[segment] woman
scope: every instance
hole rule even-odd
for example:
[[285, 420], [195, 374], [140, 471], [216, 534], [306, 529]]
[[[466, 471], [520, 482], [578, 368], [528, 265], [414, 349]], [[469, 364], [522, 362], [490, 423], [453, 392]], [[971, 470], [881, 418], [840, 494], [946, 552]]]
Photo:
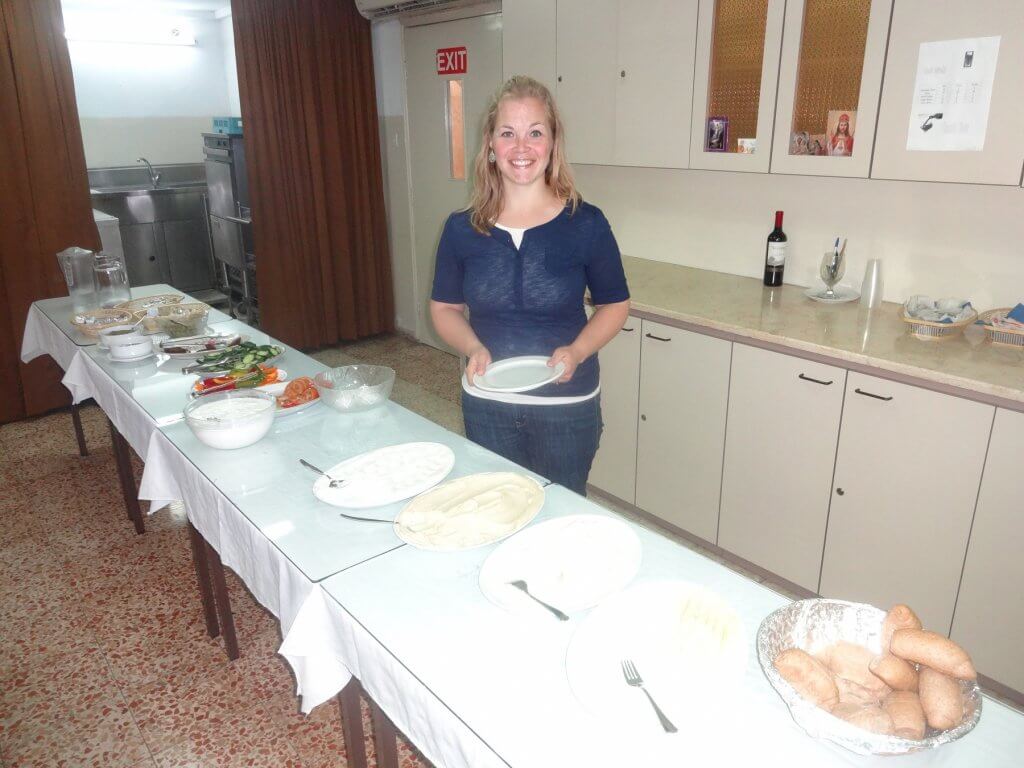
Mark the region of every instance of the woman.
[[[531, 77], [515, 76], [502, 86], [489, 108], [474, 171], [474, 193], [468, 208], [452, 214], [445, 224], [438, 249], [430, 313], [439, 336], [467, 358], [462, 399], [467, 438], [582, 495], [601, 433], [597, 352], [621, 329], [629, 312], [629, 296], [618, 248], [604, 215], [579, 197], [565, 155], [564, 130], [549, 90]], [[472, 385], [491, 362], [524, 355], [548, 355], [548, 366], [565, 365], [558, 381], [524, 394], [489, 393]], [[588, 323], [582, 301], [587, 288], [597, 309]]]

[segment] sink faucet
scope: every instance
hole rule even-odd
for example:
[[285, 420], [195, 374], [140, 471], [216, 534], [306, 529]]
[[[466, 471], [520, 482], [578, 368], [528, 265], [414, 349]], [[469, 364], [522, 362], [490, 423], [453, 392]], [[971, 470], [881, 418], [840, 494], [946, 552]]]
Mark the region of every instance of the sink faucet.
[[155, 172], [151, 163], [145, 157], [139, 157], [136, 162], [143, 163], [147, 166], [153, 187], [157, 187], [160, 180], [160, 174]]

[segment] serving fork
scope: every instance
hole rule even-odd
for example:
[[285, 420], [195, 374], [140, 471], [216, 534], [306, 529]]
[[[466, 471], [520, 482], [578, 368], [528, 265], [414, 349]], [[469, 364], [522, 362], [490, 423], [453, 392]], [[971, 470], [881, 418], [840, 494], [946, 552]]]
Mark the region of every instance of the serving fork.
[[631, 660], [626, 659], [621, 662], [622, 671], [626, 682], [630, 687], [639, 687], [645, 694], [658, 717], [663, 729], [668, 733], [673, 733], [677, 732], [677, 728], [663, 713], [644, 686], [643, 681], [635, 665]]
[[569, 617], [565, 613], [543, 601], [539, 599], [528, 590], [528, 586], [526, 582], [522, 580], [516, 580], [507, 582], [509, 586], [511, 586], [521, 591], [527, 596], [550, 612], [561, 621], [568, 621]]

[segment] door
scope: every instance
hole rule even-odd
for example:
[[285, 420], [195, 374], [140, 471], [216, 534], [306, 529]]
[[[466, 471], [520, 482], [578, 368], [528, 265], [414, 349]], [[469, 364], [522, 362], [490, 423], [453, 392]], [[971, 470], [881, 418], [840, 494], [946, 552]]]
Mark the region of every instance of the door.
[[737, 343], [733, 347], [718, 545], [807, 589], [817, 592], [831, 489], [831, 483], [847, 371], [839, 368]]
[[635, 472], [637, 441], [637, 415], [641, 341], [641, 320], [630, 316], [620, 331], [599, 353], [601, 388], [601, 408], [603, 427], [599, 449], [595, 457], [589, 477], [589, 483], [598, 489], [633, 505], [635, 498]]
[[[404, 29], [413, 219], [414, 290], [417, 306], [416, 335], [420, 341], [442, 349], [449, 349], [434, 332], [429, 316], [429, 300], [433, 278], [436, 249], [443, 226], [449, 214], [467, 205], [472, 185], [472, 164], [480, 145], [482, 124], [489, 100], [501, 83], [501, 17], [500, 13]], [[465, 74], [438, 75], [438, 50], [465, 47]]]
[[870, 603], [884, 610], [899, 602], [911, 605], [926, 627], [943, 635], [949, 632], [993, 418], [992, 406], [850, 371], [848, 375], [819, 592], [823, 596]]
[[730, 367], [731, 343], [724, 340], [645, 320], [642, 324], [640, 394], [636, 480], [636, 506], [711, 543], [716, 543]]

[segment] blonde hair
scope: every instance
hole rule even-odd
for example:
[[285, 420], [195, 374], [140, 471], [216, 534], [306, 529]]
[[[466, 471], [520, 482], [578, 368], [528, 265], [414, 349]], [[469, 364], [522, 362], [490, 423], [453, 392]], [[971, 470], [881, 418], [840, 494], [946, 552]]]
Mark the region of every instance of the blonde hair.
[[491, 150], [490, 139], [496, 128], [499, 107], [504, 99], [518, 100], [535, 97], [544, 107], [547, 121], [552, 133], [552, 147], [551, 156], [545, 172], [545, 182], [555, 195], [575, 212], [582, 198], [576, 188], [571, 169], [566, 158], [564, 128], [552, 95], [548, 88], [538, 81], [527, 76], [516, 75], [506, 81], [491, 100], [483, 125], [482, 142], [474, 164], [474, 181], [473, 194], [466, 210], [471, 211], [470, 221], [474, 229], [483, 234], [488, 234], [491, 226], [496, 222], [504, 204], [504, 194], [501, 174], [495, 163], [489, 161], [488, 156]]

